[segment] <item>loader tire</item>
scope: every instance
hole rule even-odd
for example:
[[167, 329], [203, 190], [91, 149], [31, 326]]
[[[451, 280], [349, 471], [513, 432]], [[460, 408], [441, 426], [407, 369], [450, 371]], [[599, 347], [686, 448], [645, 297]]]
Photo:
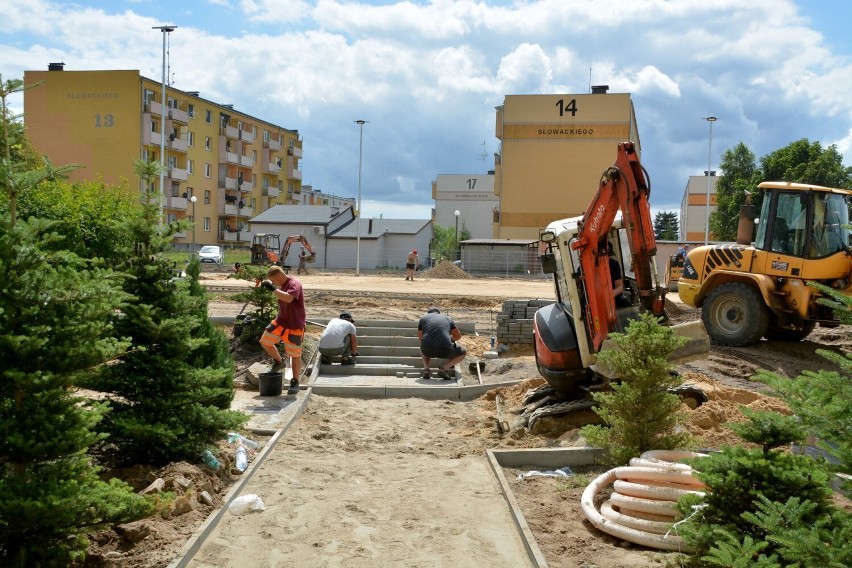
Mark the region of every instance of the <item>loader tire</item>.
[[702, 307], [702, 320], [709, 335], [714, 343], [727, 346], [744, 346], [756, 343], [766, 334], [769, 324], [769, 312], [759, 291], [749, 284], [738, 282], [729, 282], [721, 285], [710, 292]]
[[806, 321], [803, 325], [802, 329], [796, 330], [781, 329], [773, 325], [769, 325], [766, 335], [767, 339], [772, 340], [790, 342], [797, 342], [802, 340], [805, 338], [814, 330], [816, 323], [811, 321]]

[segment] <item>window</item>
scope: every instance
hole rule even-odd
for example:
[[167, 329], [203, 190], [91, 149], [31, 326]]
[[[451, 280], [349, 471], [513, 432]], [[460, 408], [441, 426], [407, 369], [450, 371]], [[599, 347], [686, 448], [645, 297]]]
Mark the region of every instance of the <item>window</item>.
[[211, 151], [211, 140], [209, 136], [206, 136], [205, 139], [205, 149], [209, 151], [210, 149]]
[[264, 130], [263, 135], [263, 141], [265, 142], [269, 142], [270, 140], [270, 133], [268, 130]]
[[193, 160], [187, 160], [187, 173], [189, 174], [193, 174], [194, 172], [194, 164]]
[[257, 161], [257, 150], [253, 150], [252, 153], [252, 158], [255, 164]]
[[210, 178], [211, 176], [211, 170], [212, 172], [211, 164], [207, 163], [205, 165], [205, 174], [204, 174], [206, 178]]
[[187, 142], [190, 147], [194, 146], [194, 133], [190, 131], [187, 134]]
[[205, 122], [209, 124], [213, 123], [212, 122], [212, 111], [210, 110], [206, 110], [205, 117]]
[[168, 165], [169, 169], [176, 169], [177, 167], [177, 160], [175, 156], [169, 156], [168, 159]]
[[288, 142], [289, 146], [289, 148], [294, 148], [295, 144], [295, 140], [291, 138]]
[[167, 216], [167, 223], [173, 223], [177, 222], [177, 218], [176, 214], [172, 213], [168, 213]]
[[194, 118], [194, 105], [192, 104], [188, 104], [188, 115], [190, 118]]
[[204, 193], [204, 204], [209, 205], [210, 203], [211, 196], [211, 192], [209, 190], [205, 190]]
[[210, 232], [210, 218], [208, 217], [204, 217], [204, 224], [203, 222], [204, 231]]

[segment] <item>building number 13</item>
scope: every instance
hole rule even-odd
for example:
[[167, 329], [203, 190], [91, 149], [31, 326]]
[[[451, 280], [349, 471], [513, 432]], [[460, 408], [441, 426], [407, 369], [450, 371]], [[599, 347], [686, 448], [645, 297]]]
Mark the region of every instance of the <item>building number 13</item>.
[[101, 115], [96, 113], [95, 118], [95, 128], [106, 127], [110, 127], [114, 126], [114, 115], [110, 114]]
[[564, 100], [560, 99], [555, 106], [559, 109], [559, 113], [560, 117], [565, 116], [565, 114], [570, 113], [573, 118], [576, 115], [577, 111], [576, 99], [572, 99], [566, 104]]

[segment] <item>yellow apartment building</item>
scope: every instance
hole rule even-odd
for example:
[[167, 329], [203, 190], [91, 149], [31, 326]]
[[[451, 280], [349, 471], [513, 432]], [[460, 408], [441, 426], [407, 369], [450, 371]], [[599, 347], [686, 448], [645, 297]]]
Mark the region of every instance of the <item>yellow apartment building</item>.
[[690, 176], [682, 198], [680, 214], [680, 240], [695, 243], [704, 243], [706, 233], [709, 241], [714, 241], [714, 235], [708, 229], [707, 222], [710, 216], [716, 209], [717, 204], [716, 197], [716, 187], [720, 179], [712, 169], [709, 173], [705, 171], [703, 176]]
[[500, 201], [493, 215], [492, 238], [537, 239], [541, 230], [554, 220], [583, 214], [598, 188], [602, 172], [615, 161], [617, 143], [631, 140], [642, 155], [633, 103], [628, 93], [607, 94], [608, 86], [595, 86], [590, 94], [508, 95], [496, 109], [496, 135], [502, 148], [495, 155], [495, 171], [494, 192]]
[[[302, 143], [298, 131], [279, 126], [201, 97], [199, 92], [182, 91], [167, 85], [164, 101], [162, 83], [142, 76], [135, 70], [66, 71], [62, 63], [51, 63], [47, 71], [25, 71], [24, 84], [44, 83], [24, 93], [25, 126], [29, 137], [39, 153], [49, 156], [55, 164], [81, 163], [86, 167], [69, 174], [72, 182], [102, 178], [107, 184], [118, 184], [125, 180], [142, 188], [142, 182], [134, 172], [133, 165], [137, 158], [159, 163], [162, 154], [166, 168], [162, 186], [164, 219], [168, 222], [182, 219], [197, 220], [194, 230], [176, 235], [175, 243], [181, 245], [198, 244], [249, 245], [253, 236], [247, 231], [249, 218], [275, 205], [300, 203]], [[160, 189], [160, 178], [153, 181], [155, 192]]]

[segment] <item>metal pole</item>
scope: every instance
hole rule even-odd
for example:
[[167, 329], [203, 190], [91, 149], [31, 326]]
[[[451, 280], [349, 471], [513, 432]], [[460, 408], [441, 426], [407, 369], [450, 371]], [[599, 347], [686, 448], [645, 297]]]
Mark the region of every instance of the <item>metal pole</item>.
[[706, 208], [705, 231], [704, 243], [706, 246], [709, 242], [709, 221], [710, 209], [711, 163], [712, 139], [712, 128], [713, 124], [718, 118], [714, 116], [709, 116], [704, 119], [709, 122], [708, 160], [706, 194]]
[[362, 168], [363, 146], [363, 125], [369, 121], [361, 120], [354, 121], [359, 125], [360, 129], [359, 154], [358, 181], [358, 189], [357, 202], [358, 210], [356, 222], [356, 260], [355, 275], [360, 277], [360, 234], [361, 218]]
[[167, 108], [166, 101], [166, 34], [172, 32], [177, 26], [155, 26], [151, 28], [161, 30], [163, 38], [162, 53], [162, 80], [160, 133], [161, 137], [160, 152], [160, 164], [159, 191], [160, 195], [159, 206], [159, 226], [163, 227], [164, 196], [165, 160], [165, 124]]
[[196, 225], [195, 206], [197, 199], [196, 195], [192, 195], [190, 199], [192, 204], [192, 220], [193, 222], [192, 235], [191, 258], [194, 254], [195, 242], [195, 229]]
[[460, 252], [458, 240], [458, 224], [460, 213], [459, 209], [454, 211], [455, 219], [455, 241], [454, 260], [458, 260], [460, 257]]

